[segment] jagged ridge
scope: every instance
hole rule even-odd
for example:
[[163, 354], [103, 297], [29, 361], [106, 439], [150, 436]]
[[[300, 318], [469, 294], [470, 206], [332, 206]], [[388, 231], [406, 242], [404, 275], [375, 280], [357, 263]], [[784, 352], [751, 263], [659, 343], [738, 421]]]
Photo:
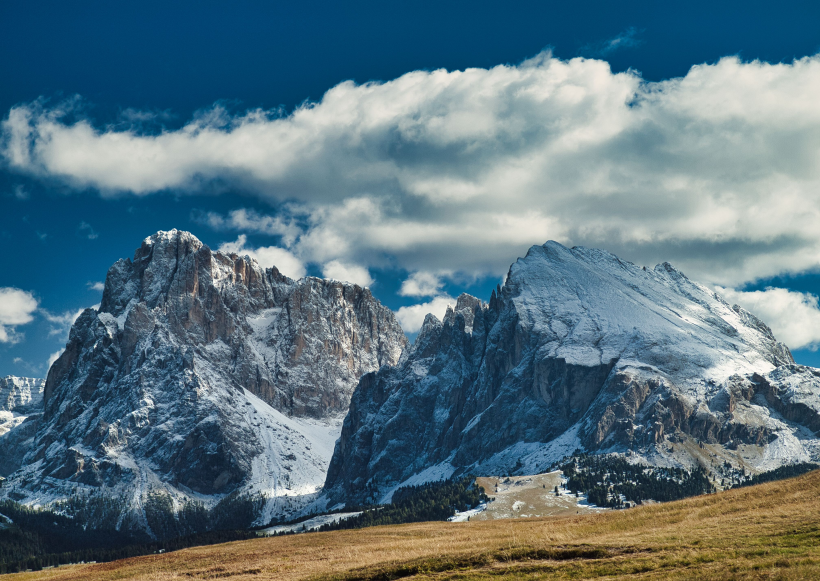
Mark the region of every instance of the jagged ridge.
[[627, 452], [654, 465], [690, 465], [728, 462], [764, 469], [817, 457], [818, 443], [812, 431], [820, 416], [820, 371], [795, 365], [789, 351], [758, 318], [687, 278], [666, 262], [648, 271], [604, 251], [582, 248], [568, 249], [554, 242], [534, 247], [511, 267], [505, 284], [494, 292], [488, 304], [463, 294], [441, 322], [429, 315], [412, 348], [397, 366], [363, 376], [356, 391], [331, 463], [325, 488], [330, 503], [380, 499], [399, 486], [471, 471], [478, 473], [534, 472], [576, 449]]
[[[360, 375], [397, 362], [407, 341], [391, 311], [380, 304], [366, 288], [342, 282], [309, 278], [293, 281], [274, 268], [263, 269], [251, 258], [214, 252], [188, 232], [159, 232], [144, 241], [131, 260], [120, 260], [109, 269], [100, 308], [85, 310], [72, 327], [66, 349], [50, 369], [44, 391], [44, 414], [22, 425], [27, 434], [37, 431], [24, 458], [18, 458], [11, 479], [16, 497], [27, 502], [43, 502], [68, 495], [75, 490], [105, 490], [129, 499], [129, 508], [138, 512], [148, 490], [166, 490], [178, 503], [190, 498], [210, 503], [233, 491], [261, 492], [271, 498], [263, 518], [296, 510], [321, 486], [339, 425]], [[18, 429], [7, 435], [7, 442], [16, 441]]]

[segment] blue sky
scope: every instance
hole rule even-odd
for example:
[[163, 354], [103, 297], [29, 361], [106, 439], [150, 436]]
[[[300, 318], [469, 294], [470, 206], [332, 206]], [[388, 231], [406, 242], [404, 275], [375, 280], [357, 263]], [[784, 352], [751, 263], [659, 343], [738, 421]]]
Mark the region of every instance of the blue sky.
[[189, 229], [213, 248], [241, 249], [300, 273], [350, 278], [370, 284], [375, 295], [399, 313], [410, 331], [427, 309], [439, 310], [462, 290], [486, 299], [515, 258], [546, 239], [605, 248], [642, 265], [667, 260], [763, 317], [793, 349], [798, 362], [819, 366], [820, 316], [820, 236], [819, 232], [820, 88], [820, 7], [814, 2], [707, 2], [518, 2], [299, 3], [293, 2], [0, 3], [0, 116], [3, 120], [0, 165], [0, 290], [0, 374], [44, 376], [48, 359], [63, 346], [73, 314], [100, 301], [98, 286], [113, 261], [130, 256], [143, 238], [160, 229]]

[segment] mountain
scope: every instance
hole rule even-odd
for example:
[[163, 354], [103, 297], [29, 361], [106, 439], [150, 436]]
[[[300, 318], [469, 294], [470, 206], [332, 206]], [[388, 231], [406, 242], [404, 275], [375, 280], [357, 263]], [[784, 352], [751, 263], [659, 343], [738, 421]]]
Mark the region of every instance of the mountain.
[[[25, 427], [19, 428], [29, 419], [36, 420], [42, 414], [42, 409], [45, 380], [37, 378], [30, 378], [11, 376], [0, 378], [0, 476], [7, 476], [9, 472], [6, 467], [17, 465], [30, 444], [30, 440], [33, 434], [29, 428], [34, 424], [30, 421]], [[4, 438], [11, 431], [15, 432], [13, 436]]]
[[388, 499], [397, 487], [465, 473], [485, 474], [536, 473], [573, 451], [621, 452], [649, 465], [718, 468], [726, 463], [754, 471], [817, 458], [820, 454], [820, 370], [795, 365], [790, 353], [765, 324], [739, 306], [732, 306], [711, 290], [690, 280], [666, 262], [650, 269], [625, 262], [608, 252], [551, 243], [533, 247], [510, 268], [505, 282], [486, 303], [464, 294], [441, 321], [429, 314], [415, 342], [398, 364], [363, 376], [353, 398], [328, 471], [324, 495], [329, 504]]
[[368, 289], [346, 283], [309, 277], [294, 282], [274, 268], [262, 269], [252, 258], [212, 251], [190, 233], [173, 230], [146, 238], [131, 260], [120, 260], [109, 269], [99, 309], [86, 309], [73, 325], [64, 352], [50, 368], [44, 390], [42, 414], [6, 434], [12, 437], [22, 428], [33, 436], [23, 457], [5, 460], [2, 470], [11, 474], [5, 493], [26, 503], [42, 503], [79, 494], [101, 493], [122, 500], [122, 510], [144, 520], [146, 498], [161, 492], [176, 510], [192, 499], [209, 507], [230, 494], [263, 494], [267, 500], [261, 519], [290, 514], [299, 509], [320, 490], [340, 425], [360, 375], [397, 362], [408, 341], [391, 312], [374, 298]]
[[[0, 377], [0, 414], [6, 413], [11, 414], [22, 414], [42, 406], [45, 381], [43, 379], [12, 376]], [[3, 414], [2, 418], [10, 417]]]
[[[42, 412], [42, 405], [45, 380], [41, 379], [10, 376], [0, 378], [0, 476], [8, 476], [9, 472], [8, 467], [19, 465], [26, 450], [31, 448], [33, 432], [30, 428], [34, 426], [36, 420]], [[6, 436], [10, 432], [15, 432], [10, 436]], [[29, 418], [33, 420], [26, 423]]]

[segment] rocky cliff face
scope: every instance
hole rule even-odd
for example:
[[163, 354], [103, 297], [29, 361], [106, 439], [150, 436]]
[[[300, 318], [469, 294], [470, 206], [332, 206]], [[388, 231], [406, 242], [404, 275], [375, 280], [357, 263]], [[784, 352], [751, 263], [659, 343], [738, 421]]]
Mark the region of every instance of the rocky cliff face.
[[325, 490], [330, 503], [386, 499], [397, 486], [464, 473], [532, 473], [577, 450], [625, 452], [655, 465], [734, 464], [757, 470], [816, 457], [820, 451], [814, 432], [820, 425], [820, 371], [795, 365], [789, 352], [760, 320], [686, 277], [666, 262], [648, 271], [602, 251], [562, 246], [553, 242], [534, 247], [511, 267], [506, 282], [486, 303], [463, 294], [441, 322], [429, 315], [412, 348], [397, 366], [364, 376], [356, 390], [330, 465]]
[[374, 299], [369, 290], [348, 283], [310, 278], [292, 281], [274, 269], [262, 269], [250, 258], [213, 252], [188, 232], [159, 232], [144, 241], [131, 260], [120, 260], [109, 269], [99, 310], [87, 309], [73, 325], [65, 351], [50, 369], [45, 386], [43, 414], [28, 452], [11, 470], [15, 494], [27, 501], [54, 499], [75, 490], [112, 490], [129, 498], [131, 508], [138, 508], [148, 490], [166, 490], [176, 499], [195, 498], [207, 503], [234, 491], [261, 492], [270, 498], [264, 518], [295, 510], [321, 486], [340, 423], [360, 375], [397, 362], [407, 341], [391, 312]]

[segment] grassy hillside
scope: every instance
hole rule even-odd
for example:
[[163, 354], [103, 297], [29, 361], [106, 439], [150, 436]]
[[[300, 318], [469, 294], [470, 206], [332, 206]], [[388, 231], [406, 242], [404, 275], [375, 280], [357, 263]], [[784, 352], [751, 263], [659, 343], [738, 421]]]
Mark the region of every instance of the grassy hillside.
[[174, 553], [4, 577], [10, 579], [90, 580], [141, 579], [156, 581], [176, 579], [289, 580], [490, 579], [537, 579], [547, 574], [556, 579], [604, 578], [609, 579], [795, 579], [820, 578], [820, 470], [796, 478], [673, 502], [589, 516], [543, 519], [521, 519], [460, 523], [421, 523], [260, 539], [183, 550]]

